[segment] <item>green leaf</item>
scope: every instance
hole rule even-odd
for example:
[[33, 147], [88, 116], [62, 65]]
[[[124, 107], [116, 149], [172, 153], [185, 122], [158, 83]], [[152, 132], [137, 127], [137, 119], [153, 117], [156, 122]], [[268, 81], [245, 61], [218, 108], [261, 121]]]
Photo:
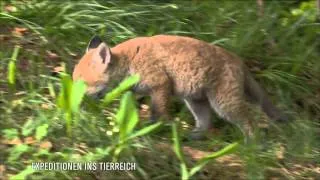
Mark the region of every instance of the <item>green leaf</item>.
[[117, 146], [116, 147], [113, 153], [113, 160], [111, 161], [116, 162], [117, 161], [120, 154], [123, 150], [124, 148], [125, 150], [126, 144], [121, 144]]
[[39, 149], [38, 152], [34, 153], [33, 156], [36, 157], [42, 158], [45, 157], [51, 157], [51, 154], [48, 149]]
[[23, 125], [22, 130], [22, 134], [23, 136], [27, 136], [31, 134], [34, 129], [34, 121], [32, 119], [28, 119], [26, 123]]
[[304, 13], [303, 12], [301, 9], [293, 9], [292, 11], [291, 9], [291, 14], [294, 16], [298, 16]]
[[190, 176], [189, 177], [188, 169], [185, 163], [180, 163], [182, 178], [182, 180], [188, 180]]
[[6, 139], [10, 139], [10, 140], [15, 138], [18, 137], [19, 134], [17, 129], [16, 129], [10, 128], [12, 129], [6, 129], [2, 130], [2, 133], [5, 135], [3, 135]]
[[110, 152], [112, 149], [111, 147], [108, 147], [104, 148], [97, 148], [96, 147], [95, 152], [89, 152], [84, 156], [83, 157], [84, 161], [98, 161], [104, 158], [110, 154]]
[[50, 82], [48, 84], [48, 88], [50, 96], [54, 98], [56, 97], [56, 95], [53, 84]]
[[208, 162], [200, 162], [202, 163], [198, 163], [192, 168], [191, 168], [190, 172], [190, 176], [192, 176], [203, 168], [207, 163]]
[[219, 157], [223, 156], [232, 152], [239, 146], [239, 143], [235, 142], [236, 143], [233, 143], [225, 147], [217, 152], [215, 152], [204, 157], [203, 159], [215, 159]]
[[134, 100], [132, 92], [127, 92], [128, 96], [127, 101], [126, 99], [127, 107], [127, 111], [128, 109], [126, 116], [126, 121], [125, 123], [127, 127], [126, 128], [126, 132], [129, 134], [131, 134], [139, 121], [139, 118], [138, 111], [135, 104], [135, 100]]
[[199, 160], [197, 164], [192, 168], [189, 175], [191, 176], [193, 175], [204, 167], [209, 161], [217, 158], [228, 154], [233, 152], [238, 146], [239, 145], [236, 141], [236, 143], [233, 143], [218, 151], [208, 155]]
[[104, 148], [96, 148], [95, 151], [96, 149], [96, 154], [108, 155], [109, 154], [111, 149], [109, 148], [111, 147], [108, 147]]
[[66, 74], [62, 74], [61, 80], [61, 84], [60, 93], [58, 99], [58, 106], [64, 110], [64, 111], [69, 112], [67, 111], [71, 110], [70, 104], [71, 100], [72, 87], [72, 83], [73, 83], [70, 76]]
[[16, 81], [15, 76], [16, 78], [16, 63], [18, 55], [20, 48], [19, 46], [15, 46], [14, 51], [12, 55], [11, 59], [8, 65], [8, 71], [7, 75], [8, 83], [11, 85], [15, 85]]
[[173, 144], [173, 149], [180, 162], [180, 169], [182, 177], [183, 180], [185, 180], [189, 179], [190, 176], [188, 170], [182, 151], [180, 141], [180, 137], [178, 132], [176, 123], [175, 122], [172, 126]]
[[12, 180], [22, 180], [27, 178], [27, 176], [33, 174], [35, 172], [36, 172], [30, 165], [28, 166], [22, 171], [15, 175], [10, 177], [9, 179]]
[[158, 122], [158, 123], [150, 125], [136, 132], [135, 132], [131, 135], [130, 136], [128, 139], [132, 139], [137, 137], [145, 135], [153, 131], [162, 125], [162, 122]]
[[19, 144], [15, 146], [11, 149], [8, 160], [9, 162], [13, 162], [17, 160], [22, 154], [29, 151], [30, 147], [27, 145], [23, 144]]
[[129, 77], [128, 78], [121, 82], [119, 86], [118, 86], [109, 93], [105, 95], [104, 100], [103, 98], [103, 103], [106, 105], [113, 101], [114, 100], [121, 96], [121, 94], [127, 90], [140, 81], [140, 77], [138, 75], [134, 75]]
[[120, 139], [124, 140], [126, 133], [127, 135], [126, 129], [127, 131], [126, 126], [124, 122], [126, 118], [127, 110], [127, 102], [129, 98], [129, 94], [128, 93], [124, 94], [120, 102], [120, 107], [116, 115], [116, 121], [119, 128]]
[[35, 136], [38, 141], [39, 141], [44, 137], [46, 136], [48, 132], [47, 130], [49, 126], [48, 124], [44, 124], [36, 128], [36, 134]]
[[63, 110], [65, 114], [64, 113], [66, 123], [66, 127], [68, 135], [71, 136], [72, 128], [72, 110], [71, 108], [72, 104], [71, 100], [72, 101], [71, 97], [72, 95], [72, 90], [73, 82], [70, 76], [66, 74], [61, 74], [61, 86], [60, 91], [57, 102], [58, 107], [62, 109]]
[[132, 92], [126, 92], [121, 99], [120, 103], [120, 107], [117, 113], [116, 117], [116, 121], [119, 127], [120, 133], [120, 137], [123, 141], [125, 138], [125, 136], [129, 135], [133, 130], [137, 124], [139, 120], [138, 113], [137, 109], [136, 109], [134, 100]]
[[180, 161], [184, 163], [185, 162], [184, 159], [182, 152], [180, 143], [180, 139], [177, 128], [177, 125], [174, 123], [172, 126], [173, 144], [174, 142], [173, 147], [174, 151]]
[[73, 83], [71, 93], [71, 98], [70, 102], [71, 104], [71, 108], [74, 113], [78, 112], [79, 110], [80, 105], [86, 92], [86, 86], [85, 82], [80, 80]]
[[16, 67], [15, 61], [10, 61], [8, 65], [8, 83], [11, 85], [15, 85], [15, 81]]

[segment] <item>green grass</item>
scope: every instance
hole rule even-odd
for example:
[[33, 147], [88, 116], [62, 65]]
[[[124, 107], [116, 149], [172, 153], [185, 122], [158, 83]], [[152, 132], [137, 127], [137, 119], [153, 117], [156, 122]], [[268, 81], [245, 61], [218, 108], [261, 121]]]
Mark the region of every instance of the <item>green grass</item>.
[[[130, 94], [125, 93], [122, 101], [120, 96], [127, 87], [115, 90], [105, 98], [105, 103], [98, 104], [85, 96], [82, 100], [82, 93], [71, 89], [84, 88], [81, 83], [75, 84], [69, 79], [54, 75], [53, 68], [64, 63], [67, 75], [71, 73], [74, 65], [84, 52], [88, 41], [95, 34], [100, 35], [111, 46], [131, 38], [159, 34], [174, 34], [194, 37], [223, 47], [239, 55], [244, 60], [259, 82], [268, 92], [275, 103], [296, 119], [288, 124], [278, 124], [270, 131], [267, 142], [263, 145], [259, 143], [247, 145], [241, 143], [232, 156], [225, 156], [215, 161], [210, 161], [191, 177], [199, 179], [213, 178], [220, 179], [267, 179], [273, 177], [287, 179], [320, 178], [315, 168], [320, 166], [320, 94], [319, 90], [320, 80], [319, 37], [320, 27], [315, 15], [316, 10], [313, 1], [298, 4], [293, 2], [265, 2], [265, 13], [263, 17], [256, 17], [256, 3], [248, 1], [169, 1], [160, 3], [156, 1], [71, 1], [27, 0], [0, 1], [0, 77], [0, 118], [0, 177], [20, 179], [29, 174], [29, 179], [73, 179], [77, 177], [81, 179], [129, 178], [134, 179], [179, 179], [187, 177], [199, 161], [195, 161], [184, 147], [203, 152], [215, 152], [237, 141], [242, 141], [243, 137], [237, 128], [218, 119], [214, 119], [216, 131], [210, 140], [199, 142], [181, 141], [182, 146], [174, 151], [172, 139], [171, 125], [164, 124], [158, 128], [144, 129], [150, 127], [142, 123], [136, 123], [136, 109], [130, 116], [120, 110], [124, 108], [135, 109], [135, 103]], [[114, 161], [112, 160], [136, 162], [139, 170], [125, 172], [55, 171], [35, 172], [29, 168], [30, 162], [45, 161]], [[187, 136], [193, 122], [192, 117], [182, 104], [176, 102], [171, 110], [183, 137]], [[129, 127], [120, 125], [116, 118], [131, 122]], [[27, 29], [20, 35], [13, 32], [15, 27]], [[183, 150], [184, 158], [175, 154]], [[8, 10], [9, 5], [16, 7]], [[77, 98], [77, 102], [70, 101]]]

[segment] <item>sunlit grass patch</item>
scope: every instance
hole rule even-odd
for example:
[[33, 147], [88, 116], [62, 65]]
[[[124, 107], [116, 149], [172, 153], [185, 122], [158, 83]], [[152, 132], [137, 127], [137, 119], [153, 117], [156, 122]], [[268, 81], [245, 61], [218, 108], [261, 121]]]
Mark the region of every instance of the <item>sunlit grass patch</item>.
[[[319, 46], [318, 35], [320, 25], [313, 20], [315, 7], [312, 1], [296, 5], [291, 2], [274, 2], [265, 1], [265, 16], [258, 18], [256, 14], [256, 4], [248, 1], [174, 1], [164, 2], [146, 1], [142, 2], [114, 1], [67, 1], [61, 2], [32, 0], [28, 1], [13, 0], [0, 2], [0, 76], [0, 128], [1, 132], [0, 149], [0, 180], [2, 174], [20, 179], [27, 176], [31, 178], [56, 178], [67, 179], [114, 178], [129, 177], [133, 179], [180, 179], [188, 175], [200, 179], [212, 178], [231, 179], [289, 178], [320, 177], [316, 169], [319, 165], [319, 141], [320, 96], [319, 85], [320, 81]], [[277, 128], [271, 129], [266, 149], [262, 149], [260, 144], [246, 145], [241, 143], [233, 154], [211, 161], [197, 172], [191, 170], [196, 164], [198, 155], [206, 155], [217, 152], [232, 143], [243, 139], [241, 132], [218, 118], [214, 120], [216, 126], [213, 132], [209, 133], [209, 140], [201, 142], [175, 142], [176, 154], [172, 147], [171, 134], [171, 123], [148, 126], [138, 118], [139, 110], [133, 94], [127, 91], [131, 85], [135, 84], [138, 78], [134, 76], [121, 86], [105, 96], [104, 102], [98, 102], [84, 96], [85, 84], [78, 82], [72, 82], [69, 76], [60, 77], [56, 71], [61, 70], [61, 61], [65, 64], [65, 73], [70, 74], [78, 58], [84, 53], [87, 41], [94, 34], [99, 34], [111, 46], [137, 36], [149, 36], [157, 34], [171, 34], [191, 36], [226, 48], [242, 57], [258, 81], [266, 90], [275, 103], [294, 118], [289, 124], [282, 124]], [[130, 161], [138, 163], [139, 170], [131, 172], [108, 172], [101, 174], [94, 172], [33, 172], [28, 165], [34, 161]], [[178, 103], [171, 110], [183, 139], [194, 125], [192, 115]], [[150, 109], [143, 107], [147, 120]], [[14, 85], [15, 92], [9, 89], [9, 84]], [[184, 158], [185, 166], [181, 163]]]

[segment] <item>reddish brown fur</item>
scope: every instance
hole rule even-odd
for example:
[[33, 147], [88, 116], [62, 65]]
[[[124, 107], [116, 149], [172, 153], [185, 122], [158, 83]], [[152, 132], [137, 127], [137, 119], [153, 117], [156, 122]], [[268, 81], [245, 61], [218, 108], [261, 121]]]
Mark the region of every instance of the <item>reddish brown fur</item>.
[[175, 95], [183, 98], [197, 121], [196, 128], [202, 130], [206, 130], [211, 126], [210, 119], [210, 112], [212, 108], [222, 117], [241, 126], [245, 133], [248, 135], [252, 134], [252, 125], [255, 121], [254, 118], [258, 113], [262, 122], [266, 126], [268, 119], [265, 113], [253, 105], [246, 101], [245, 86], [250, 82], [246, 80], [250, 75], [246, 69], [242, 61], [235, 55], [221, 48], [193, 38], [177, 36], [163, 35], [158, 35], [151, 37], [142, 37], [131, 39], [111, 48], [111, 56], [110, 63], [97, 70], [100, 66], [94, 67], [89, 65], [97, 48], [89, 50], [76, 67], [73, 76], [74, 79], [84, 79], [89, 85], [89, 93], [95, 92], [95, 88], [104, 84], [105, 87], [110, 80], [115, 80], [119, 81], [131, 74], [139, 74], [141, 78], [139, 85], [135, 89], [136, 92], [152, 96], [152, 120], [156, 120], [160, 117], [169, 117], [167, 111], [170, 96]]

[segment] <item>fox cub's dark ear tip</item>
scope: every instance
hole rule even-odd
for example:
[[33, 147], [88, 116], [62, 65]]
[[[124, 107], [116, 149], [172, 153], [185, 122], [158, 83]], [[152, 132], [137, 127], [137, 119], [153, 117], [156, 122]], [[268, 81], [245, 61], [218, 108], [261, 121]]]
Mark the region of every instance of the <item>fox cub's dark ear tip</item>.
[[92, 37], [88, 45], [87, 50], [91, 49], [96, 48], [103, 42], [99, 36], [96, 35]]

